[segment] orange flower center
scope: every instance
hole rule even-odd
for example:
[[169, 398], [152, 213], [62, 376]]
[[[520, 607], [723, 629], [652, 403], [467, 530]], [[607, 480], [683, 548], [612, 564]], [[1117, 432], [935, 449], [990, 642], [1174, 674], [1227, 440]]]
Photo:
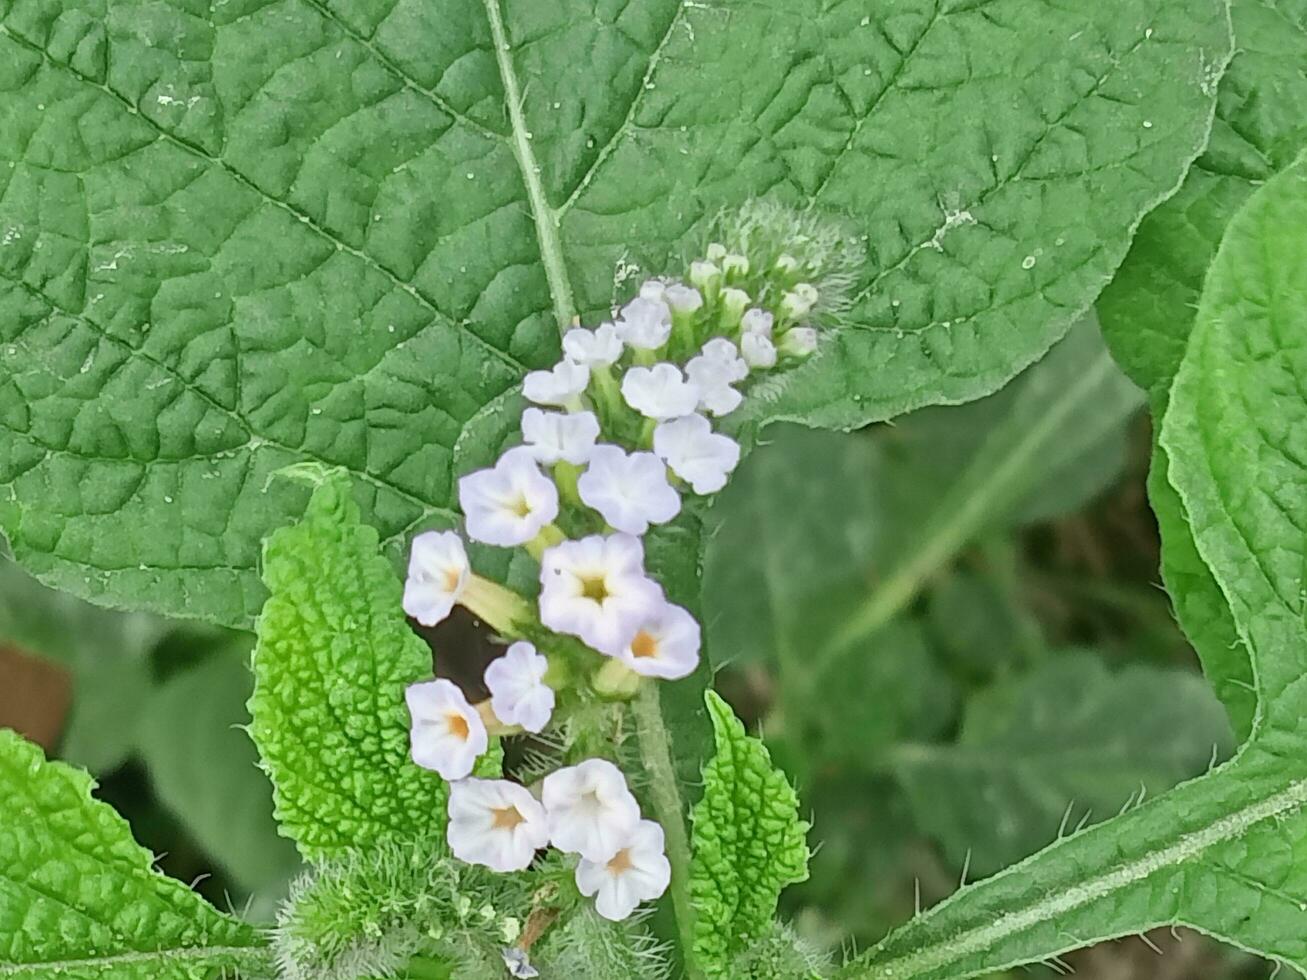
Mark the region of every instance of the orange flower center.
[[454, 712], [450, 712], [446, 715], [449, 731], [461, 741], [467, 741], [470, 736], [470, 727], [466, 719], [462, 714]]
[[630, 648], [632, 655], [638, 658], [655, 657], [658, 651], [658, 645], [656, 640], [648, 631], [640, 630], [632, 640]]
[[492, 809], [492, 828], [497, 829], [512, 830], [526, 821], [515, 806], [510, 806]]
[[630, 858], [629, 849], [622, 849], [611, 859], [607, 863], [607, 870], [614, 875], [618, 875], [631, 870], [634, 866]]

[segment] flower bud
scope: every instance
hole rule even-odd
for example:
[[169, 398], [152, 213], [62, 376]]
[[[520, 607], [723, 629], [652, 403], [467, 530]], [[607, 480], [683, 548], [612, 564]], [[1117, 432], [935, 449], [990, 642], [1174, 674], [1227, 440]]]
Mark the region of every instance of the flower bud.
[[705, 293], [711, 294], [720, 286], [722, 275], [721, 269], [711, 261], [696, 261], [691, 264], [689, 276], [691, 283]]
[[729, 280], [737, 280], [749, 274], [750, 264], [746, 256], [732, 253], [722, 257], [721, 264], [724, 276]]
[[801, 359], [808, 357], [817, 348], [818, 338], [818, 332], [813, 327], [794, 327], [787, 331], [781, 339], [778, 345], [778, 352], [783, 356]]
[[817, 290], [809, 284], [801, 283], [783, 295], [781, 302], [781, 314], [788, 319], [798, 319], [807, 315], [812, 309], [818, 298]]
[[775, 271], [783, 276], [788, 276], [794, 273], [799, 267], [799, 260], [788, 254], [782, 254], [777, 259], [773, 267]]
[[707, 247], [706, 256], [709, 261], [715, 263], [724, 258], [728, 254], [725, 246], [719, 243], [712, 243]]
[[720, 296], [721, 305], [720, 316], [720, 325], [726, 329], [733, 329], [739, 326], [743, 315], [750, 302], [750, 297], [746, 292], [737, 288], [728, 287], [722, 290]]

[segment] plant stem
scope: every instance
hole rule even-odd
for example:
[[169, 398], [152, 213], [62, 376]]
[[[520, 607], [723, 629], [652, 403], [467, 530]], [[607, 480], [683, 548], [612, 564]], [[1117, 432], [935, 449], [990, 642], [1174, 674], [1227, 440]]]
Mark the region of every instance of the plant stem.
[[662, 717], [657, 681], [645, 680], [632, 703], [632, 709], [642, 761], [650, 780], [650, 794], [657, 819], [663, 828], [671, 871], [670, 892], [687, 976], [692, 980], [704, 980], [704, 975], [693, 959], [693, 913], [689, 888], [690, 849], [686, 832], [686, 815], [671, 757], [669, 736]]

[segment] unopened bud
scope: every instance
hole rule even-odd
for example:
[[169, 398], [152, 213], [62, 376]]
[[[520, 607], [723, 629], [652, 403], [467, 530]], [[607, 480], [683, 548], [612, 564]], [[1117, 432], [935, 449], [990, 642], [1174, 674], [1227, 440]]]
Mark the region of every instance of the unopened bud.
[[696, 261], [691, 264], [689, 276], [690, 281], [703, 292], [710, 293], [720, 286], [722, 275], [721, 269], [711, 261]]
[[745, 291], [735, 288], [727, 288], [722, 290], [720, 297], [721, 303], [720, 323], [724, 328], [732, 329], [740, 324], [744, 312], [750, 303], [750, 297]]
[[697, 311], [704, 305], [703, 297], [699, 290], [679, 283], [674, 283], [667, 286], [664, 295], [665, 300], [675, 314], [689, 314]]
[[748, 275], [750, 268], [750, 263], [746, 256], [738, 254], [727, 254], [721, 258], [721, 266], [724, 274], [728, 280], [741, 278]]
[[727, 254], [727, 250], [724, 245], [717, 243], [711, 243], [706, 250], [706, 257], [711, 262], [717, 262], [724, 258]]
[[784, 356], [801, 359], [808, 357], [816, 349], [818, 342], [818, 332], [812, 327], [794, 327], [787, 331], [781, 339], [778, 348], [780, 354]]
[[792, 256], [787, 254], [783, 254], [779, 256], [774, 264], [774, 270], [783, 275], [787, 276], [795, 272], [799, 266], [799, 260]]

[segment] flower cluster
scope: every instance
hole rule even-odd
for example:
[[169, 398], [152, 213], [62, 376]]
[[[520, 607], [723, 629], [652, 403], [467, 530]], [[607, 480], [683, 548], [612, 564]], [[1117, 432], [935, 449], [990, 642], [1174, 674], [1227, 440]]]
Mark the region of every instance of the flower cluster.
[[701, 628], [691, 612], [671, 602], [645, 568], [644, 534], [678, 517], [688, 499], [721, 491], [741, 458], [740, 444], [718, 428], [744, 401], [747, 386], [760, 375], [792, 365], [812, 354], [819, 336], [809, 321], [822, 296], [805, 277], [812, 263], [780, 251], [753, 258], [715, 243], [689, 269], [687, 281], [649, 279], [634, 298], [593, 330], [575, 326], [562, 337], [563, 358], [553, 367], [526, 375], [520, 444], [503, 452], [493, 466], [463, 476], [457, 485], [467, 538], [486, 545], [525, 549], [539, 564], [539, 591], [533, 602], [473, 572], [462, 537], [451, 531], [423, 533], [413, 543], [403, 605], [423, 625], [434, 626], [461, 604], [515, 643], [484, 672], [489, 700], [473, 706], [454, 683], [439, 678], [409, 687], [413, 759], [451, 782], [447, 838], [455, 857], [502, 872], [525, 870], [548, 844], [576, 857], [575, 882], [603, 916], [620, 920], [665, 891], [671, 878], [660, 825], [644, 819], [620, 769], [608, 760], [592, 758], [552, 771], [535, 787], [472, 775], [493, 734], [543, 731], [556, 722], [557, 694], [578, 674], [563, 665], [580, 648], [595, 666], [582, 674], [597, 695], [629, 695], [644, 678], [673, 680], [691, 675], [700, 661]]

